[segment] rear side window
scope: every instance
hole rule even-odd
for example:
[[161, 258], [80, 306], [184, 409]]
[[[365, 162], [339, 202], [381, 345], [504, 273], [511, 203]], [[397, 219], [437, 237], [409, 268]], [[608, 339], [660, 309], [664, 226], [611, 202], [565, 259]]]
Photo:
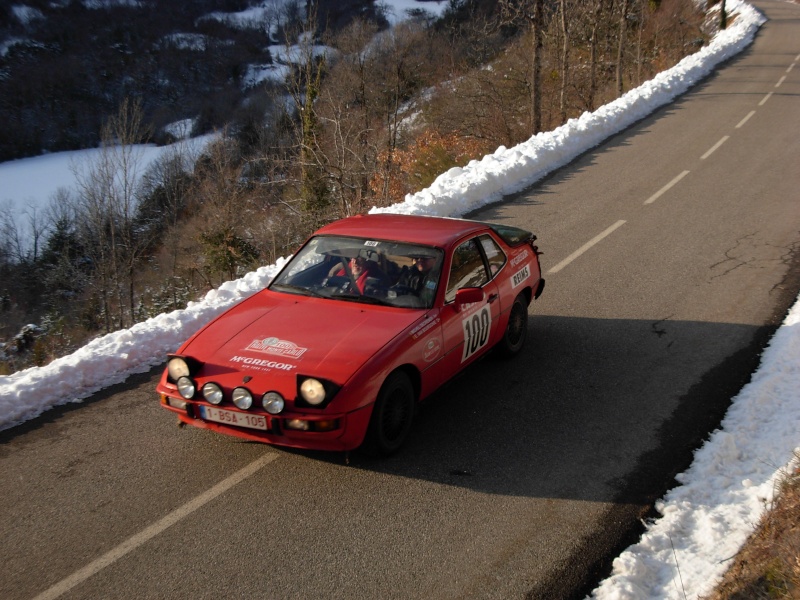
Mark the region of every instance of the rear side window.
[[490, 269], [491, 276], [494, 277], [506, 262], [506, 256], [502, 250], [491, 236], [486, 234], [480, 236], [479, 240]]
[[478, 238], [473, 238], [458, 246], [453, 254], [445, 298], [446, 302], [454, 301], [457, 290], [466, 287], [481, 287], [490, 280], [478, 244]]

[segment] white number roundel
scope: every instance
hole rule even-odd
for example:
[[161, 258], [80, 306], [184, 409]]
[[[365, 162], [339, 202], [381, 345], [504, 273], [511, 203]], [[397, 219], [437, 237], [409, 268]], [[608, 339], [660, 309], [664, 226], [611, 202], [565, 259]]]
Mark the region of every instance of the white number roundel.
[[480, 310], [462, 321], [462, 325], [464, 337], [464, 345], [462, 355], [462, 363], [487, 344], [489, 339], [491, 319], [490, 309], [488, 305], [484, 305]]

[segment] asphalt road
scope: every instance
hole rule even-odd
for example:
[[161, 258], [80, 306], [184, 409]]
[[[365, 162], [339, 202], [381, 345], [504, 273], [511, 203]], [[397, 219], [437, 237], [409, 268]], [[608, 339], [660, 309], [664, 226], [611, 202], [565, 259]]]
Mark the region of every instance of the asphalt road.
[[788, 68], [800, 60], [800, 5], [760, 0], [754, 3], [770, 17], [752, 46], [678, 100], [523, 193], [471, 216], [524, 226], [539, 234], [547, 289], [531, 309], [529, 344], [520, 356], [508, 362], [489, 356], [435, 396], [423, 409], [404, 451], [385, 461], [331, 454], [286, 451], [177, 426], [155, 398], [156, 372], [103, 392], [83, 404], [52, 410], [36, 420], [0, 434], [0, 599], [271, 598], [578, 598], [590, 589], [618, 551], [638, 535], [639, 520], [690, 461], [692, 451], [719, 422], [729, 402], [758, 363], [758, 353], [800, 290], [800, 67]]

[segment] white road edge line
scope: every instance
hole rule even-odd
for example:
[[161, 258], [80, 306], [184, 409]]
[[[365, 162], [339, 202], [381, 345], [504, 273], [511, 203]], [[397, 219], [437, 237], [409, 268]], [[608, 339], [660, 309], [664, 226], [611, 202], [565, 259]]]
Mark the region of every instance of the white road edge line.
[[685, 170], [664, 186], [644, 202], [645, 205], [653, 203], [656, 200], [675, 185], [687, 175], [691, 172], [687, 170]]
[[737, 129], [742, 127], [752, 116], [756, 114], [756, 111], [750, 111], [750, 113], [739, 122], [735, 127]]
[[270, 453], [256, 460], [143, 530], [129, 538], [113, 549], [35, 597], [35, 600], [51, 600], [60, 596], [98, 572], [114, 563], [128, 553], [136, 549], [171, 526], [175, 524], [247, 478], [278, 457], [278, 453]]
[[555, 273], [561, 270], [592, 247], [609, 235], [618, 228], [625, 224], [626, 220], [620, 220], [585, 244], [562, 261], [548, 271], [548, 273]]
[[728, 140], [730, 136], [723, 136], [717, 143], [704, 154], [699, 158], [702, 160], [706, 159], [709, 156], [719, 148], [723, 144]]

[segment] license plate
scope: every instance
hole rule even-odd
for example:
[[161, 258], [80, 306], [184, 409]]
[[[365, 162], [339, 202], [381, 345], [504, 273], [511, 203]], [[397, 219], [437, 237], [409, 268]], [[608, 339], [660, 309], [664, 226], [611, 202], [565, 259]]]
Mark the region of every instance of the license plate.
[[266, 417], [258, 415], [237, 412], [211, 407], [201, 405], [199, 408], [201, 418], [210, 421], [241, 427], [263, 430], [267, 430], [267, 422]]

